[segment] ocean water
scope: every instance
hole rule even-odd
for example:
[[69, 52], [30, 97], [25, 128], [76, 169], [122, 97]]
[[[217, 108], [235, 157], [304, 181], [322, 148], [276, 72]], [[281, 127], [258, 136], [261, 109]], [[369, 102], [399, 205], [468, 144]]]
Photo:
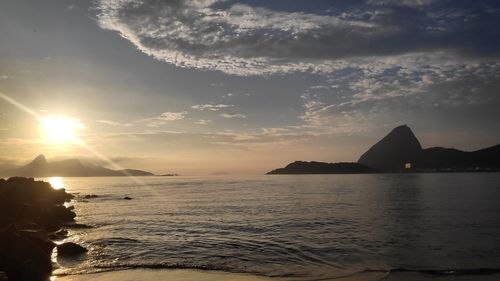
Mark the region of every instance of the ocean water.
[[[94, 226], [89, 229], [74, 229], [67, 240], [78, 242], [89, 248], [89, 252], [76, 260], [57, 259], [59, 267], [54, 274], [81, 274], [130, 268], [190, 268], [245, 273], [296, 280], [317, 280], [369, 273], [408, 270], [435, 273], [469, 273], [482, 272], [486, 269], [498, 273], [500, 266], [500, 173], [476, 173], [472, 174], [394, 174], [372, 175], [313, 175], [170, 177], [143, 177], [137, 182], [128, 178], [75, 178], [53, 179], [54, 184], [80, 196], [95, 194], [99, 197], [84, 200], [79, 198], [73, 202], [77, 216], [77, 222]], [[127, 195], [133, 200], [123, 200]]]

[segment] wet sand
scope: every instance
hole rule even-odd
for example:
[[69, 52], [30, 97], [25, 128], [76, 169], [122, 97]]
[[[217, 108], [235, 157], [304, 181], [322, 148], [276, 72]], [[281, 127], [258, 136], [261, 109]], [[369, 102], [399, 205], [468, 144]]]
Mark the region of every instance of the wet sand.
[[[50, 281], [142, 281], [157, 280], [180, 281], [267, 281], [302, 280], [299, 278], [271, 278], [265, 277], [214, 271], [190, 270], [181, 269], [175, 270], [167, 270], [135, 269], [133, 270], [126, 270], [92, 274], [82, 275], [75, 275], [60, 277], [53, 277]], [[492, 275], [462, 275], [438, 276], [411, 272], [386, 274], [378, 272], [379, 273], [368, 273], [322, 280], [323, 281], [406, 281], [423, 281], [427, 280], [431, 281], [491, 281], [500, 280], [500, 275], [496, 274]]]
[[164, 280], [175, 281], [193, 281], [197, 280], [210, 281], [263, 281], [277, 280], [268, 278], [243, 274], [238, 274], [222, 272], [212, 271], [188, 270], [124, 270], [122, 271], [118, 271], [102, 273], [82, 275], [76, 275], [61, 277], [56, 277], [50, 280], [57, 281], [135, 281]]

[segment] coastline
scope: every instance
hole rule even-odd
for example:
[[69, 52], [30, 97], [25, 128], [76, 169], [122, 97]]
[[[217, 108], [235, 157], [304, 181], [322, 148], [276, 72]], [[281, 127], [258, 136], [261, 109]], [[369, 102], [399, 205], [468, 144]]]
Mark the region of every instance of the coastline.
[[68, 229], [78, 225], [74, 219], [76, 215], [72, 206], [68, 207], [64, 205], [74, 199], [73, 195], [68, 193], [63, 189], [54, 189], [48, 182], [37, 181], [32, 178], [14, 177], [0, 180], [0, 279], [4, 275], [10, 281], [24, 281], [28, 280], [39, 281], [46, 280], [51, 276], [54, 265], [52, 260], [53, 250], [57, 248], [57, 256], [74, 257], [88, 250], [78, 244], [63, 241], [68, 237]]
[[164, 270], [142, 269], [133, 269], [100, 273], [79, 275], [71, 275], [59, 277], [55, 276], [50, 280], [57, 281], [141, 281], [158, 280], [181, 281], [196, 281], [200, 280], [207, 281], [263, 281], [280, 280], [275, 278], [270, 278], [245, 274], [230, 273], [217, 271], [208, 271], [189, 269], [172, 269]]
[[[417, 261], [421, 258], [416, 250], [405, 251], [405, 256], [409, 256], [416, 261], [410, 268], [390, 261], [399, 253], [391, 253], [386, 256], [387, 266], [375, 264], [363, 264], [359, 267], [354, 267], [348, 270], [338, 272], [334, 269], [328, 267], [326, 262], [322, 263], [324, 267], [318, 266], [302, 272], [294, 270], [294, 263], [289, 263], [291, 257], [293, 258], [294, 251], [286, 251], [280, 260], [284, 263], [274, 263], [273, 257], [267, 261], [266, 257], [287, 249], [286, 245], [278, 244], [276, 248], [266, 248], [270, 250], [268, 255], [253, 254], [260, 249], [262, 240], [250, 239], [243, 241], [247, 246], [249, 242], [253, 243], [246, 253], [248, 265], [258, 264], [252, 268], [233, 266], [207, 266], [215, 270], [195, 266], [206, 263], [217, 264], [208, 262], [213, 256], [220, 255], [225, 251], [237, 248], [239, 253], [246, 249], [244, 244], [234, 240], [224, 240], [221, 235], [217, 235], [212, 250], [204, 255], [197, 252], [191, 252], [181, 267], [171, 267], [167, 266], [150, 267], [142, 261], [152, 263], [159, 262], [153, 258], [155, 254], [161, 258], [160, 263], [168, 265], [176, 264], [176, 258], [185, 256], [183, 250], [195, 251], [208, 245], [196, 243], [189, 249], [190, 245], [174, 246], [171, 251], [165, 250], [156, 250], [170, 241], [156, 240], [148, 255], [143, 255], [141, 251], [147, 249], [147, 245], [143, 244], [136, 238], [146, 232], [153, 230], [162, 234], [175, 235], [179, 229], [175, 227], [175, 220], [170, 220], [166, 231], [164, 222], [152, 225], [157, 227], [143, 229], [142, 224], [133, 224], [135, 231], [117, 232], [107, 236], [110, 230], [121, 229], [123, 225], [130, 229], [131, 224], [120, 222], [122, 214], [135, 216], [132, 220], [139, 219], [136, 215], [141, 213], [140, 222], [148, 220], [148, 212], [142, 214], [136, 206], [145, 206], [143, 211], [149, 210], [153, 206], [165, 206], [161, 211], [168, 211], [177, 201], [173, 200], [170, 204], [166, 204], [162, 195], [167, 194], [172, 198], [182, 194], [182, 200], [188, 198], [197, 202], [201, 199], [212, 198], [205, 195], [207, 191], [214, 193], [227, 187], [227, 183], [233, 183], [234, 178], [223, 181], [216, 180], [192, 189], [190, 193], [184, 188], [179, 190], [177, 182], [165, 181], [165, 185], [154, 189], [144, 188], [135, 189], [132, 201], [124, 201], [123, 197], [135, 184], [124, 185], [114, 182], [107, 185], [100, 181], [86, 180], [78, 184], [68, 184], [75, 187], [68, 190], [74, 195], [73, 201], [75, 208], [68, 207], [79, 215], [78, 224], [73, 221], [72, 226], [82, 227], [95, 226], [87, 231], [92, 235], [68, 240], [79, 241], [89, 248], [89, 252], [81, 257], [98, 263], [78, 263], [84, 259], [72, 257], [68, 259], [71, 263], [65, 264], [57, 260], [62, 269], [71, 269], [74, 265], [76, 270], [53, 270], [50, 281], [61, 280], [88, 281], [97, 280], [179, 280], [183, 281], [198, 280], [237, 280], [241, 281], [266, 280], [308, 281], [315, 280], [350, 280], [354, 281], [369, 280], [387, 280], [391, 281], [400, 280], [421, 280], [450, 281], [474, 280], [483, 281], [500, 280], [500, 269], [496, 269], [496, 264], [487, 261], [479, 263], [464, 263], [457, 266], [451, 266], [441, 262], [419, 266]], [[430, 182], [424, 179], [416, 182], [409, 181], [399, 182], [397, 186], [408, 186], [406, 192], [414, 190], [440, 190], [441, 193], [446, 190], [454, 194], [470, 189], [462, 188], [452, 188], [448, 189], [436, 188], [423, 189]], [[122, 253], [124, 257], [136, 255], [137, 259], [123, 260], [116, 267], [108, 266], [102, 267], [102, 262], [110, 261], [109, 257], [121, 257]], [[222, 200], [202, 206], [219, 210], [220, 203], [227, 202], [233, 202], [235, 198], [227, 197]], [[347, 186], [366, 186], [359, 182], [357, 178], [336, 178], [335, 181], [343, 179]], [[458, 180], [466, 187], [470, 184], [474, 187], [478, 181], [467, 177]], [[253, 187], [255, 181], [245, 179], [243, 184], [231, 190], [241, 190], [246, 187]], [[261, 190], [255, 191], [253, 198], [262, 198], [263, 191], [270, 185], [264, 183]], [[493, 177], [491, 183], [484, 182], [485, 190], [491, 190], [491, 186], [495, 187], [498, 177]], [[321, 181], [312, 185], [328, 188], [333, 179], [326, 181]], [[289, 181], [281, 181], [279, 177], [268, 183], [283, 182], [284, 191], [288, 191]], [[103, 253], [110, 255], [100, 260], [101, 246], [107, 247]], [[354, 195], [363, 193], [367, 189], [353, 188]], [[193, 179], [188, 179], [181, 183], [187, 183], [191, 186], [197, 186]], [[323, 197], [325, 189], [313, 190], [319, 196]], [[435, 183], [438, 178], [443, 183], [443, 177], [437, 178], [433, 176], [428, 179]], [[200, 223], [195, 224], [196, 235], [200, 233]], [[222, 256], [220, 262], [225, 263], [231, 256]], [[267, 206], [276, 206], [276, 200], [272, 200]], [[202, 236], [210, 242], [214, 236]], [[202, 233], [210, 233], [210, 228], [204, 228]], [[488, 198], [495, 198], [494, 194], [487, 192]], [[334, 229], [342, 228], [343, 224], [336, 224]], [[74, 237], [75, 233], [69, 228], [70, 237]], [[436, 229], [431, 225], [422, 225], [429, 229]], [[217, 224], [207, 226], [213, 228], [223, 224]], [[401, 243], [408, 243], [407, 235]], [[117, 214], [116, 219], [109, 215], [113, 213]], [[257, 225], [263, 230], [267, 225]], [[400, 202], [400, 198], [396, 198], [395, 205]], [[165, 235], [149, 237], [157, 239]], [[386, 184], [373, 186], [383, 188]], [[235, 232], [242, 237], [246, 237], [240, 232]], [[460, 240], [462, 245], [469, 240]], [[55, 250], [51, 259], [55, 261]], [[186, 225], [181, 225], [182, 230], [186, 229]], [[373, 181], [373, 177], [369, 176], [369, 181]], [[488, 249], [493, 243], [487, 243]], [[309, 253], [305, 253], [304, 257], [309, 257]], [[93, 270], [93, 266], [96, 266], [99, 270]], [[102, 227], [98, 222], [105, 222]], [[438, 233], [445, 233], [440, 228]], [[121, 236], [129, 238], [120, 240]], [[473, 252], [467, 255], [474, 257]], [[303, 182], [311, 182], [311, 178]], [[472, 196], [463, 196], [462, 198], [469, 198]], [[266, 176], [259, 176], [263, 180]], [[394, 187], [387, 190], [394, 191]], [[234, 193], [235, 197], [241, 193]], [[328, 179], [326, 176], [319, 179]], [[67, 229], [66, 223], [62, 225]], [[61, 239], [60, 242], [69, 241]], [[275, 265], [267, 268], [269, 264]], [[387, 245], [382, 245], [386, 250]], [[205, 193], [199, 193], [202, 189]], [[376, 200], [368, 200], [372, 203]], [[128, 210], [134, 210], [130, 214]], [[346, 184], [350, 182], [354, 185]], [[327, 254], [332, 252], [323, 252]], [[470, 216], [474, 218], [478, 216]]]
[[[192, 269], [131, 269], [124, 270], [90, 274], [61, 276], [62, 277], [55, 276], [51, 278], [51, 281], [141, 281], [158, 280], [181, 281], [197, 281], [201, 280], [206, 281], [281, 281], [285, 280], [289, 281], [310, 280], [297, 277], [290, 277], [286, 278], [276, 277], [267, 277], [236, 273], [232, 273], [217, 271], [207, 271]], [[500, 279], [500, 274], [467, 274], [457, 275], [453, 274], [447, 275], [440, 275], [426, 274], [418, 272], [364, 272], [351, 275], [321, 279], [321, 281], [372, 281], [376, 280], [391, 281], [423, 281], [427, 280], [438, 281], [495, 281]]]

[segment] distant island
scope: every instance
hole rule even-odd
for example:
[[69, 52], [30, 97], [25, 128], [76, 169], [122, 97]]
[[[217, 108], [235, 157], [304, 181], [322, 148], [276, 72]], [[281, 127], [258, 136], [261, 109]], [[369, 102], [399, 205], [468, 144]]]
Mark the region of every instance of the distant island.
[[166, 177], [181, 176], [179, 174], [175, 173], [170, 173], [166, 174], [159, 175], [162, 176]]
[[132, 169], [112, 170], [101, 166], [76, 159], [71, 159], [49, 162], [47, 160], [44, 155], [40, 155], [28, 164], [24, 166], [3, 171], [0, 171], [0, 175], [5, 176], [40, 177], [51, 177], [55, 176], [68, 177], [93, 177], [116, 176], [154, 176], [154, 174], [146, 171]]
[[332, 163], [296, 161], [283, 168], [277, 169], [266, 174], [332, 174], [365, 173], [383, 172], [387, 173], [402, 172], [483, 172], [500, 171], [500, 144], [487, 148], [471, 152], [467, 152], [451, 148], [434, 147], [423, 149], [420, 143], [410, 128], [406, 124], [395, 128], [387, 135], [374, 145], [360, 157], [357, 163]]
[[267, 173], [271, 175], [274, 174], [348, 174], [371, 173], [377, 173], [378, 171], [365, 165], [357, 163], [334, 163], [314, 162], [296, 161], [289, 164], [283, 168], [276, 169]]

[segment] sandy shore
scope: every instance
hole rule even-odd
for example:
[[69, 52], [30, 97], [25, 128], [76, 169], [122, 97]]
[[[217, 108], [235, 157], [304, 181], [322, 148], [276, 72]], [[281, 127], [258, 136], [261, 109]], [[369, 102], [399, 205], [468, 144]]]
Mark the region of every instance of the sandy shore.
[[[58, 277], [52, 277], [50, 281], [146, 281], [153, 280], [184, 281], [257, 281], [300, 280], [298, 279], [290, 279], [270, 278], [241, 274], [212, 271], [188, 270], [181, 269], [177, 270], [148, 270], [150, 269], [138, 270], [127, 270], [110, 272], [93, 274]], [[409, 272], [407, 273], [395, 273], [388, 275], [381, 273], [370, 273], [331, 279], [331, 281], [373, 281], [377, 280], [390, 281], [420, 281], [424, 280], [441, 281], [489, 281], [500, 280], [500, 275], [472, 275], [450, 276], [436, 276]]]
[[211, 271], [187, 270], [124, 270], [122, 271], [118, 271], [84, 275], [77, 275], [61, 277], [53, 277], [51, 281], [131, 281], [167, 280], [172, 281], [193, 281], [197, 280], [210, 281], [261, 281], [277, 280], [268, 278], [242, 274], [227, 273], [223, 272]]

